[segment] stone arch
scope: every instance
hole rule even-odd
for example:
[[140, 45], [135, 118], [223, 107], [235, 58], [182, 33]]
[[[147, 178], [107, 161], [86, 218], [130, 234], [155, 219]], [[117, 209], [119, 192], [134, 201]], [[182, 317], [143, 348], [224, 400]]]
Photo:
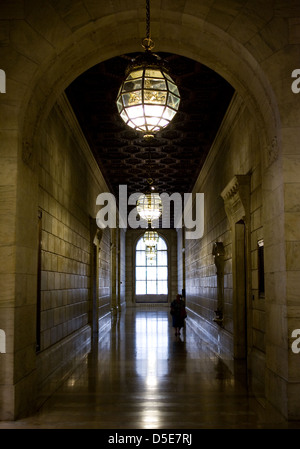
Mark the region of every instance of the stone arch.
[[[14, 183], [12, 191], [13, 201], [8, 198], [11, 215], [17, 214], [9, 234], [9, 244], [14, 245], [16, 254], [28, 255], [28, 257], [15, 257], [14, 266], [8, 264], [9, 273], [24, 273], [22, 264], [31, 256], [36, 243], [33, 237], [22, 232], [22, 222], [34, 223], [34, 216], [38, 202], [36, 188], [37, 180], [27, 166], [34, 166], [35, 155], [39, 148], [40, 133], [52, 107], [65, 89], [76, 77], [95, 64], [118, 55], [138, 51], [140, 41], [144, 34], [145, 24], [144, 9], [137, 0], [128, 0], [125, 7], [121, 2], [96, 2], [92, 0], [49, 2], [33, 2], [16, 12], [9, 24], [3, 33], [1, 51], [1, 64], [7, 76], [7, 90], [1, 110], [1, 146], [9, 150], [9, 170], [13, 164], [13, 180], [5, 180], [8, 185]], [[278, 102], [282, 105], [281, 91], [278, 85], [284, 75], [280, 71], [272, 78], [271, 65], [266, 60], [271, 58], [289, 43], [286, 36], [274, 28], [279, 21], [284, 22], [279, 13], [274, 19], [272, 31], [271, 24], [273, 18], [275, 1], [266, 2], [264, 7], [260, 1], [247, 2], [247, 9], [238, 1], [239, 7], [229, 6], [227, 0], [219, 0], [209, 8], [195, 0], [182, 2], [153, 2], [152, 20], [152, 36], [156, 44], [155, 50], [176, 53], [203, 63], [223, 76], [236, 90], [252, 113], [260, 139], [260, 147], [267, 153], [270, 163], [281, 153], [281, 126]], [[12, 322], [21, 315], [22, 307], [15, 308], [15, 298], [11, 288], [7, 309]], [[14, 397], [9, 405], [0, 416], [7, 418], [16, 414]], [[243, 13], [248, 25], [245, 36], [241, 30], [242, 26], [232, 26]], [[265, 28], [267, 36], [279, 35], [266, 50], [262, 36]], [[2, 365], [6, 371], [13, 372], [10, 368], [11, 361], [7, 357]], [[25, 164], [19, 159], [21, 147]], [[279, 350], [273, 358], [282, 356]], [[27, 315], [27, 324], [33, 320]], [[250, 44], [250, 36], [256, 37]], [[279, 92], [276, 98], [273, 88]], [[274, 219], [269, 228], [276, 225]], [[18, 234], [17, 244], [15, 238], [16, 230]], [[18, 279], [14, 274], [14, 284]]]
[[[205, 64], [222, 76], [232, 85], [252, 112], [253, 117], [257, 124], [263, 148], [270, 148], [275, 138], [280, 149], [280, 120], [279, 111], [275, 96], [270, 83], [262, 67], [245, 46], [227, 32], [203, 19], [179, 13], [174, 13], [178, 24], [175, 38], [166, 35], [166, 30], [171, 26], [170, 11], [159, 11], [161, 18], [153, 38], [158, 42], [155, 51], [162, 51], [179, 54]], [[24, 95], [21, 110], [23, 157], [27, 162], [32, 158], [33, 149], [38, 139], [39, 132], [51, 109], [58, 97], [71, 82], [82, 73], [94, 65], [112, 57], [127, 53], [139, 51], [139, 43], [143, 35], [143, 31], [135, 9], [128, 13], [127, 20], [133, 21], [135, 17], [135, 25], [129, 31], [128, 24], [122, 18], [124, 12], [117, 12], [104, 20], [100, 18], [73, 33], [65, 42], [63, 47], [59, 53], [50, 55], [40, 65], [36, 75], [27, 89], [27, 95]], [[115, 29], [115, 23], [119, 23], [117, 35], [112, 34], [110, 29]], [[120, 41], [120, 34], [124, 38]], [[222, 53], [218, 50], [222, 47]]]

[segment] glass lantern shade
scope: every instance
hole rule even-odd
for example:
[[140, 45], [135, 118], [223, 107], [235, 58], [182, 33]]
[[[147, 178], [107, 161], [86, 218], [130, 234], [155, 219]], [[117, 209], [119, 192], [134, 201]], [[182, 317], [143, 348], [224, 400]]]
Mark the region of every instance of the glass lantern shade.
[[149, 224], [154, 220], [158, 219], [162, 213], [162, 201], [159, 194], [154, 192], [150, 192], [152, 193], [147, 193], [143, 194], [139, 197], [137, 201], [136, 206], [137, 211], [141, 218], [147, 220]]
[[161, 130], [167, 126], [177, 113], [180, 102], [180, 95], [177, 87], [173, 80], [164, 68], [159, 66], [145, 66], [131, 69], [120, 87], [117, 98], [117, 106], [119, 114], [125, 123], [132, 128], [145, 134], [153, 134]]
[[154, 264], [156, 261], [156, 249], [153, 247], [146, 247], [146, 257], [149, 264]]
[[146, 246], [151, 248], [155, 248], [159, 240], [159, 236], [157, 232], [155, 231], [146, 231], [143, 237], [143, 240]]

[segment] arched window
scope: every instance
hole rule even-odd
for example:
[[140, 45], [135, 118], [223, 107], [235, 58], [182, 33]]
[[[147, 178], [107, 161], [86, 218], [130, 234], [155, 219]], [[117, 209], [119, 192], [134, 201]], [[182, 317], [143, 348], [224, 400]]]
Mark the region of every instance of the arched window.
[[164, 239], [160, 236], [157, 245], [157, 252], [154, 261], [150, 261], [146, 256], [146, 247], [142, 236], [138, 241], [136, 247], [136, 255], [135, 262], [136, 260], [135, 273], [135, 292], [137, 301], [141, 300], [142, 301], [148, 300], [157, 301], [167, 301], [168, 289], [168, 254], [167, 245]]
[[6, 335], [4, 330], [0, 329], [0, 353], [6, 353]]

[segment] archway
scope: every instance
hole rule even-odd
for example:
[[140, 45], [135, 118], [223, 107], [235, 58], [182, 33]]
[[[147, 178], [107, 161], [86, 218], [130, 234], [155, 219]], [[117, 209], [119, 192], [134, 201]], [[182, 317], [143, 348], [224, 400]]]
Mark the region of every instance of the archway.
[[[271, 146], [275, 135], [279, 146], [281, 141], [280, 130], [280, 118], [278, 108], [273, 90], [262, 68], [258, 62], [244, 46], [221, 29], [196, 17], [186, 19], [177, 32], [181, 37], [180, 48], [174, 40], [165, 37], [165, 29], [168, 25], [161, 16], [162, 23], [156, 37], [160, 47], [156, 51], [175, 53], [198, 61], [215, 71], [231, 84], [249, 108], [258, 127], [263, 148]], [[32, 85], [23, 99], [21, 107], [22, 138], [23, 152], [24, 159], [30, 164], [34, 163], [35, 142], [38, 142], [39, 132], [52, 107], [59, 96], [74, 79], [86, 70], [96, 64], [112, 57], [128, 53], [133, 53], [139, 49], [137, 43], [142, 36], [132, 36], [127, 40], [128, 28], [126, 23], [120, 26], [118, 32], [124, 35], [124, 42], [115, 42], [110, 29], [110, 42], [97, 40], [92, 48], [89, 42], [95, 34], [94, 23], [84, 28], [84, 35], [80, 35], [81, 44], [75, 47], [73, 42], [66, 42], [65, 46], [61, 52], [40, 65], [39, 69]], [[100, 36], [108, 31], [108, 25], [99, 22], [97, 31]], [[118, 13], [110, 19], [119, 21], [122, 14]], [[194, 46], [189, 39], [192, 32], [194, 36]], [[72, 36], [76, 41], [78, 31]], [[222, 55], [218, 50], [222, 47]]]
[[[11, 120], [14, 126], [14, 137], [7, 132], [7, 123], [3, 124], [3, 146], [13, 147], [15, 157], [14, 164], [16, 186], [13, 212], [16, 217], [18, 239], [14, 244], [16, 258], [16, 270], [12, 269], [11, 273], [27, 273], [30, 277], [34, 274], [26, 272], [26, 262], [37, 252], [36, 229], [36, 211], [38, 206], [37, 181], [35, 170], [37, 152], [41, 151], [40, 132], [53, 106], [66, 87], [81, 73], [98, 62], [122, 54], [135, 52], [143, 33], [144, 14], [140, 14], [137, 1], [129, 11], [116, 10], [112, 11], [110, 5], [103, 9], [102, 5], [93, 8], [89, 5], [90, 18], [80, 21], [77, 14], [76, 23], [67, 30], [64, 21], [60, 19], [50, 20], [56, 16], [55, 10], [45, 12], [43, 8], [32, 11], [27, 19], [14, 24], [12, 32], [15, 53], [20, 57], [19, 62], [9, 72], [8, 93], [13, 85], [18, 86], [11, 100]], [[210, 67], [230, 82], [248, 106], [259, 131], [261, 146], [266, 152], [262, 157], [273, 157], [274, 153], [267, 153], [276, 135], [276, 152], [281, 153], [281, 136], [279, 112], [274, 93], [261, 64], [238, 38], [207, 20], [197, 8], [196, 1], [191, 3], [194, 7], [194, 11], [165, 9], [153, 9], [154, 38], [158, 45], [157, 51], [173, 52], [196, 60]], [[26, 382], [32, 386], [21, 394], [26, 403], [25, 396], [32, 394], [34, 374], [34, 357]], [[33, 325], [31, 315], [27, 314], [23, 322], [25, 327], [30, 330]], [[35, 298], [36, 292], [34, 286], [26, 291], [27, 299]], [[23, 233], [22, 226], [25, 222], [32, 224], [32, 232]], [[27, 70], [21, 71], [22, 63], [31, 57], [34, 61], [33, 65], [28, 63]], [[18, 415], [18, 409], [8, 413], [4, 412], [5, 417]], [[7, 309], [7, 313], [17, 313], [8, 311], [16, 303], [12, 299]], [[68, 9], [65, 4], [65, 11], [60, 13], [67, 19]], [[79, 2], [73, 2], [72, 8], [79, 7]], [[31, 344], [23, 347], [24, 353]], [[41, 19], [47, 15], [47, 23]], [[10, 362], [5, 360], [3, 366]], [[271, 175], [272, 167], [268, 167]], [[22, 313], [20, 306], [18, 313]], [[219, 52], [221, 46], [223, 51]]]

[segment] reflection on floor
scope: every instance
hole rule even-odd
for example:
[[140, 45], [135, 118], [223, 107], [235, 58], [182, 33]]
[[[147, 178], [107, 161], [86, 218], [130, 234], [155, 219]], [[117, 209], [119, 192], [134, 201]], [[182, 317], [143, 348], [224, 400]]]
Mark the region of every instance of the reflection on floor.
[[251, 428], [300, 428], [300, 423], [287, 424], [275, 411], [263, 409], [243, 385], [217, 356], [211, 352], [208, 345], [199, 339], [187, 323], [181, 337], [175, 337], [167, 308], [146, 310], [129, 308], [112, 322], [111, 332], [94, 344], [93, 350], [71, 376], [37, 414], [26, 419], [14, 422], [0, 422], [0, 428], [84, 429], [88, 428], [109, 429], [228, 429]]

